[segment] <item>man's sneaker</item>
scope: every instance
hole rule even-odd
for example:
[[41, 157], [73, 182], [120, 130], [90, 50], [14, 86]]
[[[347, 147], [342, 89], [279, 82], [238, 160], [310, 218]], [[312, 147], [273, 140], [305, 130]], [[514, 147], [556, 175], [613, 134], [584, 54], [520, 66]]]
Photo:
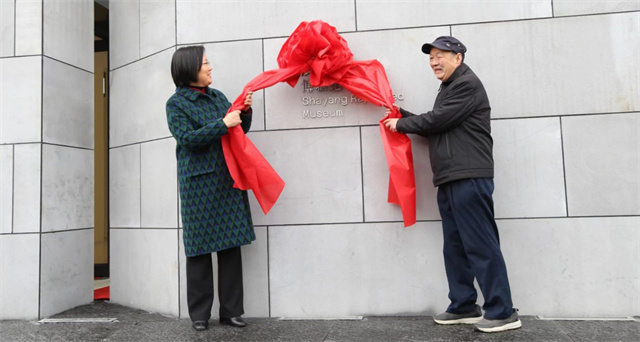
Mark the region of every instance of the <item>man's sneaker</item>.
[[434, 321], [439, 324], [473, 324], [479, 322], [482, 318], [482, 312], [480, 306], [476, 305], [474, 311], [468, 313], [462, 314], [457, 314], [446, 312], [439, 314], [434, 317]]
[[500, 332], [515, 329], [522, 327], [522, 324], [518, 317], [517, 309], [514, 309], [513, 314], [509, 317], [505, 319], [490, 319], [484, 318], [476, 324], [476, 328], [481, 331], [491, 333], [496, 332]]

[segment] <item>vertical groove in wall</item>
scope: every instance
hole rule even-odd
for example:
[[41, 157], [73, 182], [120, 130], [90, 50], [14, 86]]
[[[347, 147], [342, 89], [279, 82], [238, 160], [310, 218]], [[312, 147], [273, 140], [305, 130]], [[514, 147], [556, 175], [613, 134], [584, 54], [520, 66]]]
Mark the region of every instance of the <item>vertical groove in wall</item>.
[[362, 205], [362, 222], [366, 222], [365, 205], [365, 197], [364, 190], [365, 192], [364, 179], [364, 170], [363, 153], [362, 132], [362, 126], [360, 126], [359, 129], [360, 154], [361, 170], [361, 183]]
[[17, 33], [16, 35], [17, 29], [17, 0], [14, 0], [14, 14], [13, 12], [14, 18], [14, 22], [13, 24], [14, 28], [14, 32], [13, 51], [13, 56], [17, 56], [16, 53], [16, 43]]
[[138, 56], [138, 60], [141, 59], [142, 55], [141, 46], [141, 2], [142, 1], [138, 0], [138, 49], [139, 53]]
[[553, 0], [551, 0], [551, 17], [555, 17], [554, 9], [554, 5]]
[[139, 177], [140, 181], [139, 186], [139, 228], [143, 228], [142, 215], [142, 144], [138, 144], [139, 146]]
[[271, 282], [270, 271], [270, 253], [269, 230], [269, 226], [266, 227], [267, 251], [267, 279], [268, 301], [268, 317], [272, 317], [271, 306], [271, 293], [270, 286]]
[[569, 217], [568, 194], [567, 186], [566, 165], [565, 150], [564, 146], [563, 129], [562, 120], [562, 116], [561, 116], [557, 119], [559, 119], [560, 129], [561, 149], [562, 155], [563, 175], [564, 185], [565, 203], [566, 217]]
[[[266, 93], [266, 89], [262, 89], [263, 99], [263, 130], [267, 132], [266, 121]], [[261, 39], [262, 51], [262, 72], [266, 71], [265, 68], [265, 56], [264, 39]]]
[[356, 33], [358, 31], [357, 14], [357, 0], [354, 0], [354, 17], [355, 29]]
[[[177, 195], [177, 201], [176, 205], [177, 217], [177, 246], [178, 254], [177, 252], [178, 268], [178, 317], [182, 319], [181, 312], [181, 280], [180, 273], [181, 275], [180, 252], [180, 202], [179, 179], [177, 179], [177, 189], [176, 187]], [[178, 39], [177, 33], [178, 23], [177, 4], [177, 0], [174, 0], [174, 19], [175, 17], [174, 26], [174, 54], [177, 49]]]
[[181, 272], [180, 265], [180, 232], [179, 225], [177, 230], [176, 228], [177, 236], [177, 260], [177, 266], [178, 264], [177, 271], [178, 269], [177, 275], [178, 279], [177, 286], [177, 300], [178, 298], [177, 314], [178, 318], [182, 318], [181, 315], [181, 283], [180, 270]]
[[10, 146], [12, 146], [12, 188], [11, 193], [12, 193], [11, 214], [11, 234], [15, 233], [14, 232], [14, 228], [15, 208], [15, 157], [15, 144]]
[[40, 164], [40, 195], [39, 202], [40, 206], [39, 211], [39, 244], [38, 248], [39, 252], [38, 259], [39, 259], [38, 266], [39, 269], [38, 274], [38, 319], [42, 319], [41, 315], [42, 311], [41, 307], [42, 301], [42, 237], [43, 205], [42, 201], [43, 197], [43, 157], [44, 153], [43, 148], [44, 104], [44, 40], [45, 36], [44, 29], [44, 0], [41, 3], [41, 76], [41, 114], [41, 126], [40, 149], [40, 156], [39, 160]]

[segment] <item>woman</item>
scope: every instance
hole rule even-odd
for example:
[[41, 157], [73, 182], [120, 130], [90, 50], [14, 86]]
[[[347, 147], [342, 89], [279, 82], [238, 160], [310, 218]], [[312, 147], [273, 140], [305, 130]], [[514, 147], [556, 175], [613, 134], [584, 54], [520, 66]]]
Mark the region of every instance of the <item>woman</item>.
[[187, 297], [190, 318], [194, 329], [200, 331], [207, 329], [214, 297], [213, 273], [211, 253], [216, 252], [218, 263], [218, 289], [220, 305], [220, 323], [236, 327], [247, 326], [240, 316], [244, 313], [241, 251], [240, 247], [256, 240], [246, 191], [236, 189], [225, 162], [220, 139], [231, 128], [240, 124], [245, 133], [249, 130], [252, 118], [252, 94], [248, 93], [243, 111], [237, 110], [225, 115], [231, 104], [221, 91], [207, 87], [212, 83], [210, 66], [202, 46], [181, 47], [174, 53], [171, 64], [171, 73], [177, 89], [166, 103], [166, 111], [169, 128], [177, 143], [176, 151], [182, 215], [184, 248], [186, 253]]

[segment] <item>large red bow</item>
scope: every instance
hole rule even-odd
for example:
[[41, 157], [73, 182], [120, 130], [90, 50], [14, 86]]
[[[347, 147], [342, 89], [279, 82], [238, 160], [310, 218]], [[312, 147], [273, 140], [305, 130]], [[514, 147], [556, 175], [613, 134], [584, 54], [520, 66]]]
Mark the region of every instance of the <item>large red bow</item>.
[[[269, 87], [280, 82], [287, 82], [291, 87], [295, 86], [301, 74], [310, 71], [310, 84], [315, 87], [331, 85], [337, 83], [361, 99], [373, 104], [394, 109], [388, 117], [400, 119], [401, 115], [393, 105], [394, 99], [384, 68], [377, 60], [363, 61], [353, 61], [353, 55], [349, 49], [345, 40], [339, 35], [334, 27], [322, 21], [313, 21], [301, 23], [283, 45], [277, 59], [280, 68], [264, 72], [253, 79], [245, 86], [242, 93], [234, 102], [229, 111], [243, 109], [246, 93]], [[252, 189], [265, 215], [272, 208], [284, 187], [283, 181], [247, 137], [239, 126], [230, 129], [228, 134], [222, 137], [222, 145], [228, 168], [235, 182], [234, 187], [245, 190]], [[390, 174], [388, 202], [400, 205], [405, 227], [412, 225], [416, 222], [416, 199], [413, 163], [410, 139], [406, 135], [390, 131], [382, 124], [386, 117], [380, 121], [380, 130]]]

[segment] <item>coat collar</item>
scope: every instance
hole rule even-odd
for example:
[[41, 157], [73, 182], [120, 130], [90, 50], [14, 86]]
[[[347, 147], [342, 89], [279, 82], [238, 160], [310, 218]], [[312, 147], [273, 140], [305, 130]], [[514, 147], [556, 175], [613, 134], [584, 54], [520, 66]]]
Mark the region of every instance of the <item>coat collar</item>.
[[[195, 101], [199, 96], [203, 96], [206, 95], [202, 93], [188, 87], [177, 87], [175, 92], [178, 94], [183, 96], [191, 101]], [[208, 87], [205, 91], [207, 95], [208, 95], [215, 98], [216, 96], [213, 89]]]
[[462, 63], [459, 67], [457, 67], [447, 81], [441, 83], [445, 84], [448, 84], [452, 82], [459, 77], [465, 73], [469, 68], [466, 64]]

